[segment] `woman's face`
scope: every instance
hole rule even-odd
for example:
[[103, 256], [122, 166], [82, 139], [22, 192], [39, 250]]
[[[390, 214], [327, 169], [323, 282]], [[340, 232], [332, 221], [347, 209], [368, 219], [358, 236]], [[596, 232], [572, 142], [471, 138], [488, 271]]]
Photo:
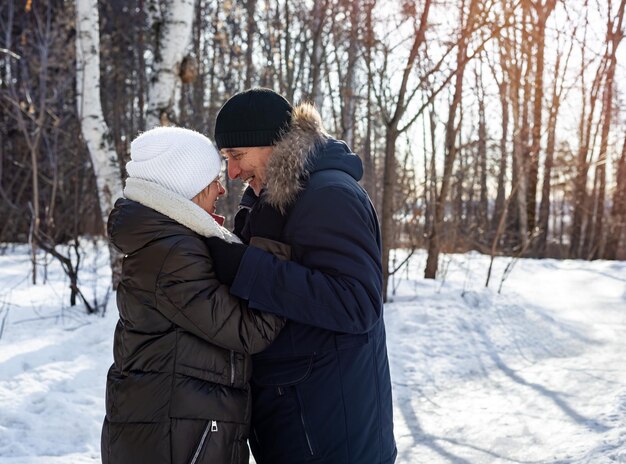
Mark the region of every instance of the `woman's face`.
[[225, 193], [225, 190], [219, 180], [216, 179], [197, 195], [191, 200], [198, 205], [208, 213], [215, 213], [216, 209], [216, 203], [219, 197]]

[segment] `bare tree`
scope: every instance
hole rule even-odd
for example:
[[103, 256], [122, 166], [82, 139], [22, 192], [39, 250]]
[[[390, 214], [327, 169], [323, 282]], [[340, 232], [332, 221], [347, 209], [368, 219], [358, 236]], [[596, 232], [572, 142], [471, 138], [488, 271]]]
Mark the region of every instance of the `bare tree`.
[[[428, 239], [429, 255], [425, 275], [436, 276], [440, 251], [476, 249], [484, 253], [520, 255], [520, 250], [538, 255], [586, 257], [624, 257], [626, 189], [622, 126], [624, 103], [617, 48], [622, 45], [624, 0], [565, 1], [551, 0], [513, 0], [401, 1], [393, 3], [370, 0], [273, 1], [141, 0], [118, 2], [75, 0], [76, 12], [63, 1], [21, 3], [7, 0], [0, 2], [0, 213], [0, 241], [32, 241], [45, 236], [46, 244], [70, 243], [79, 234], [103, 234], [102, 224], [121, 189], [122, 168], [135, 133], [158, 124], [174, 123], [211, 133], [219, 106], [234, 92], [257, 85], [273, 88], [293, 101], [312, 100], [321, 111], [327, 129], [346, 140], [364, 160], [364, 185], [381, 215], [385, 283], [394, 271], [392, 248], [413, 246]], [[220, 208], [228, 217], [234, 215], [243, 183], [229, 181], [229, 195]], [[577, 131], [570, 128], [571, 118], [563, 117], [564, 108], [580, 108]], [[85, 143], [75, 143], [78, 132]]]
[[356, 81], [357, 73], [357, 65], [359, 38], [360, 8], [360, 4], [361, 0], [352, 0], [344, 6], [348, 11], [349, 22], [350, 26], [348, 36], [347, 64], [345, 62], [345, 74], [341, 80], [341, 100], [342, 104], [341, 113], [341, 138], [346, 141], [349, 146], [353, 147], [355, 142], [355, 109], [357, 97]]
[[247, 22], [246, 25], [246, 41], [245, 62], [246, 72], [244, 86], [246, 89], [252, 86], [254, 71], [253, 61], [254, 43], [254, 37], [256, 30], [255, 16], [257, 1], [255, 0], [247, 0], [246, 5]]
[[602, 101], [602, 120], [600, 144], [597, 163], [595, 168], [598, 187], [598, 191], [595, 199], [593, 221], [594, 226], [590, 240], [592, 244], [591, 248], [587, 250], [587, 257], [592, 258], [598, 258], [603, 254], [605, 205], [607, 152], [609, 133], [611, 126], [613, 111], [613, 93], [615, 72], [617, 61], [616, 53], [620, 43], [624, 36], [624, 31], [622, 27], [626, 0], [621, 0], [615, 19], [612, 15], [612, 1], [608, 0], [608, 18], [606, 38], [606, 49], [604, 59], [607, 62]]
[[365, 109], [366, 123], [362, 155], [364, 162], [364, 177], [363, 181], [364, 187], [372, 199], [375, 205], [377, 204], [377, 194], [374, 158], [372, 147], [373, 129], [373, 113], [372, 108], [375, 104], [374, 97], [373, 55], [375, 44], [374, 28], [372, 15], [375, 4], [375, 0], [370, 0], [365, 2], [365, 36], [363, 41], [365, 65], [367, 70], [367, 88], [365, 100], [366, 110]]
[[[544, 256], [546, 252], [548, 235], [551, 200], [551, 191], [552, 177], [556, 144], [556, 133], [557, 121], [561, 104], [564, 94], [565, 78], [569, 62], [573, 49], [574, 42], [572, 39], [562, 70], [561, 67], [561, 53], [557, 54], [552, 91], [552, 101], [549, 109], [548, 124], [548, 133], [543, 174], [542, 193], [537, 226], [538, 232], [538, 236], [536, 248], [537, 252], [540, 256]], [[575, 35], [576, 28], [573, 30]]]
[[[493, 236], [501, 237], [502, 231], [498, 234], [499, 229], [504, 226], [499, 219], [503, 217], [505, 205], [507, 164], [509, 153], [507, 145], [509, 134], [509, 115], [508, 84], [505, 76], [498, 80], [498, 74], [493, 63], [489, 62], [493, 77], [497, 86], [502, 118], [501, 125], [501, 133], [499, 147], [499, 161], [497, 183], [497, 191], [491, 223], [491, 231]], [[503, 57], [499, 57], [501, 65], [505, 65], [505, 61]], [[501, 45], [498, 52], [502, 53]]]
[[526, 2], [521, 2], [521, 22], [522, 26], [520, 34], [516, 36], [516, 47], [520, 54], [516, 59], [520, 61], [518, 75], [522, 76], [521, 88], [517, 87], [514, 97], [513, 113], [517, 126], [514, 130], [514, 137], [513, 182], [519, 185], [517, 199], [517, 215], [516, 220], [518, 227], [518, 238], [522, 249], [528, 249], [529, 222], [528, 217], [528, 195], [531, 148], [529, 141], [530, 131], [530, 105], [533, 100], [532, 96], [533, 90], [532, 83], [533, 63], [532, 22], [530, 5]]
[[[45, 125], [49, 117], [48, 98], [48, 74], [52, 12], [49, 4], [44, 12], [37, 9], [31, 11], [35, 23], [34, 27], [37, 33], [33, 36], [37, 37], [38, 63], [37, 83], [34, 89], [26, 90], [27, 104], [22, 102], [14, 82], [9, 80], [8, 93], [18, 128], [26, 145], [30, 162], [30, 174], [32, 198], [29, 204], [31, 219], [29, 234], [29, 241], [31, 248], [32, 271], [31, 276], [33, 285], [37, 283], [37, 273], [36, 256], [40, 233], [42, 216], [39, 161], [42, 141], [45, 135]], [[52, 217], [47, 213], [43, 223], [48, 223]]]
[[541, 143], [544, 88], [544, 61], [546, 24], [556, 5], [556, 0], [538, 0], [531, 3], [536, 15], [536, 21], [532, 26], [535, 51], [535, 68], [533, 112], [532, 140], [530, 150], [528, 176], [527, 203], [528, 232], [533, 233], [536, 223], [536, 201], [538, 180], [540, 147]]
[[623, 143], [621, 155], [617, 163], [616, 175], [617, 183], [614, 193], [607, 237], [607, 242], [604, 251], [604, 259], [617, 259], [620, 244], [626, 231], [626, 136]]
[[425, 278], [434, 279], [437, 273], [439, 255], [441, 247], [441, 235], [443, 231], [445, 207], [447, 200], [453, 168], [457, 152], [457, 136], [460, 125], [457, 121], [457, 111], [460, 106], [463, 88], [464, 71], [468, 60], [467, 51], [470, 40], [473, 33], [478, 16], [479, 2], [475, 0], [469, 0], [469, 6], [465, 12], [465, 0], [461, 4], [461, 24], [458, 36], [454, 94], [448, 110], [448, 120], [446, 125], [444, 170], [441, 180], [441, 185], [435, 208], [435, 213], [431, 235], [429, 236], [428, 256], [425, 271]]
[[311, 13], [310, 25], [312, 41], [311, 48], [311, 76], [310, 89], [308, 93], [308, 98], [313, 101], [316, 107], [321, 109], [323, 105], [323, 98], [322, 87], [323, 77], [322, 73], [324, 49], [325, 45], [323, 40], [328, 4], [328, 0], [319, 1], [313, 2], [313, 9]]
[[581, 256], [581, 244], [583, 237], [583, 224], [589, 211], [588, 202], [587, 185], [590, 162], [589, 157], [592, 144], [592, 132], [597, 101], [606, 67], [606, 62], [603, 58], [599, 64], [590, 89], [587, 102], [587, 90], [585, 82], [586, 67], [590, 64], [586, 61], [587, 51], [587, 45], [586, 41], [588, 26], [588, 17], [585, 21], [584, 38], [581, 44], [581, 53], [582, 57], [580, 75], [582, 91], [581, 113], [579, 129], [579, 144], [577, 156], [577, 170], [574, 185], [574, 196], [573, 215], [570, 239], [570, 256], [575, 257]]
[[393, 212], [395, 211], [393, 203], [394, 193], [394, 186], [396, 182], [396, 143], [400, 134], [408, 129], [415, 118], [403, 126], [399, 126], [415, 93], [408, 88], [409, 78], [412, 72], [420, 49], [425, 42], [425, 32], [428, 26], [428, 20], [431, 4], [431, 0], [425, 0], [419, 20], [414, 23], [414, 38], [403, 72], [400, 86], [394, 102], [390, 105], [383, 100], [383, 89], [378, 91], [378, 101], [383, 114], [383, 118], [386, 130], [385, 141], [382, 208], [381, 226], [383, 240], [382, 253], [384, 288], [383, 295], [387, 295], [387, 285], [389, 274], [389, 257], [393, 242]]
[[484, 237], [488, 230], [488, 196], [487, 179], [488, 175], [487, 168], [487, 151], [488, 135], [485, 102], [485, 90], [483, 85], [482, 70], [479, 75], [478, 70], [475, 74], [478, 97], [478, 134], [477, 155], [477, 161], [476, 165], [478, 173], [478, 184], [480, 191], [479, 205], [476, 219], [478, 223], [478, 234], [477, 238]]

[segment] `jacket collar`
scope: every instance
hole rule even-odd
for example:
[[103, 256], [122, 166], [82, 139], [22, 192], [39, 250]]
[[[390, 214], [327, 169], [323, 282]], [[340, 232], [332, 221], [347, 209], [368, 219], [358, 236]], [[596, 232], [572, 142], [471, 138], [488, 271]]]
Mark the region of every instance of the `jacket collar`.
[[293, 108], [291, 123], [288, 129], [275, 146], [267, 166], [264, 200], [284, 213], [288, 206], [292, 204], [303, 187], [310, 173], [311, 164], [318, 149], [324, 145], [329, 138], [328, 134], [323, 129], [320, 115], [311, 104], [303, 103]]
[[185, 226], [200, 235], [207, 237], [218, 237], [230, 242], [241, 242], [238, 238], [225, 228], [218, 224], [213, 217], [193, 202], [155, 183], [137, 178], [127, 178], [123, 196], [129, 199], [141, 204], [162, 214]]

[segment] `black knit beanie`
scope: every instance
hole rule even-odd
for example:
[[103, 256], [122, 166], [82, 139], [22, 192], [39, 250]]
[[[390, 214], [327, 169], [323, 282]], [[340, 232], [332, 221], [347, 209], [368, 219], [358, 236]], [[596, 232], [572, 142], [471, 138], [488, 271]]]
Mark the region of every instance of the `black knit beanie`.
[[224, 104], [217, 115], [215, 129], [215, 141], [218, 149], [226, 148], [272, 146], [278, 141], [282, 130], [288, 129], [291, 117], [292, 107], [288, 101], [278, 93], [266, 88], [253, 88], [234, 95]]

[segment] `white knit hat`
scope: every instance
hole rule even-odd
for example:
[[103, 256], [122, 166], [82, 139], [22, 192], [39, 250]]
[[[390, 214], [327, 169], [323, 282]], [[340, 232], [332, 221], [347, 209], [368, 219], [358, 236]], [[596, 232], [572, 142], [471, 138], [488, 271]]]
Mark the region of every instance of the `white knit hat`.
[[190, 200], [217, 178], [221, 170], [221, 157], [210, 140], [201, 134], [192, 130], [176, 127], [157, 127], [143, 133], [131, 142], [131, 161], [127, 162], [126, 169], [129, 176], [153, 182]]

